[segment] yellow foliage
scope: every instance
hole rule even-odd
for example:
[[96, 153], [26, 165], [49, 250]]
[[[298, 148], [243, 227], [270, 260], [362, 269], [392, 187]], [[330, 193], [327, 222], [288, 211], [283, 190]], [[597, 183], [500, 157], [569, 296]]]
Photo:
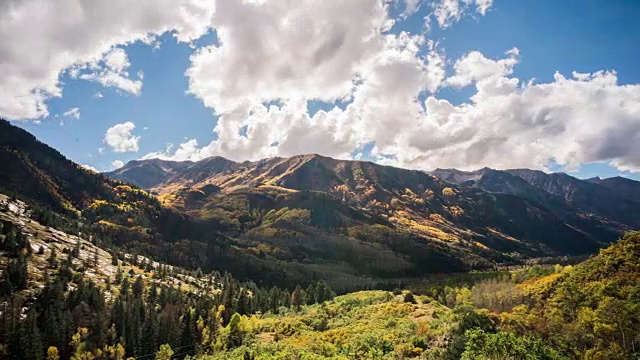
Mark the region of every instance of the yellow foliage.
[[413, 230], [420, 232], [428, 236], [433, 237], [439, 240], [444, 241], [456, 241], [460, 240], [453, 234], [447, 233], [442, 230], [438, 228], [418, 223], [414, 220], [407, 218], [391, 217], [390, 220], [391, 220], [409, 227]]
[[486, 228], [489, 232], [502, 238], [508, 240], [517, 242], [518, 240], [508, 235], [502, 233], [493, 228], [489, 227], [486, 227]]
[[442, 195], [445, 196], [454, 196], [458, 193], [454, 189], [449, 187], [445, 187], [442, 191]]
[[517, 285], [520, 289], [524, 296], [535, 300], [539, 300], [545, 297], [553, 289], [555, 282], [563, 275], [560, 273], [556, 273], [537, 278], [530, 279], [522, 283]]
[[456, 206], [455, 205], [447, 208], [448, 211], [454, 216], [460, 216], [464, 214], [464, 210], [458, 206]]
[[433, 190], [429, 189], [428, 189], [426, 190], [425, 190], [423, 195], [427, 200], [431, 199], [434, 195], [434, 194]]

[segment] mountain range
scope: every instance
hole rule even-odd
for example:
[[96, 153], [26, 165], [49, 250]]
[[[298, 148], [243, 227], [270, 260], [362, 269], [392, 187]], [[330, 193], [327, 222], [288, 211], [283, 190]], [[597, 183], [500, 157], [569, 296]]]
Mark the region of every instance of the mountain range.
[[563, 173], [546, 173], [530, 169], [497, 170], [486, 168], [471, 172], [449, 169], [438, 169], [429, 173], [379, 165], [371, 162], [338, 160], [313, 154], [238, 163], [220, 157], [212, 157], [196, 162], [176, 162], [157, 159], [133, 161], [106, 176], [135, 184], [156, 193], [164, 204], [197, 217], [223, 219], [225, 224], [244, 236], [268, 242], [302, 234], [279, 234], [284, 229], [291, 230], [288, 226], [274, 225], [270, 213], [284, 209], [300, 208], [311, 211], [308, 224], [328, 232], [349, 235], [349, 230], [375, 227], [405, 234], [423, 243], [433, 242], [447, 244], [450, 248], [481, 255], [477, 262], [504, 260], [505, 253], [517, 257], [584, 253], [593, 251], [605, 242], [614, 241], [623, 232], [640, 226], [639, 182], [622, 178], [580, 180]]
[[153, 159], [132, 161], [115, 171], [101, 175], [82, 168], [23, 130], [0, 120], [0, 191], [70, 219], [67, 226], [85, 226], [81, 229], [112, 240], [113, 245], [183, 267], [230, 271], [236, 276], [270, 284], [293, 284], [326, 279], [337, 289], [373, 281], [380, 281], [438, 273], [492, 268], [499, 264], [518, 264], [532, 258], [589, 254], [617, 239], [625, 231], [640, 227], [640, 182], [621, 178], [580, 180], [565, 174], [552, 174], [526, 169], [500, 171], [486, 168], [472, 172], [444, 169], [427, 172], [380, 165], [371, 162], [338, 160], [313, 154], [238, 163], [221, 157], [212, 157], [195, 162]]

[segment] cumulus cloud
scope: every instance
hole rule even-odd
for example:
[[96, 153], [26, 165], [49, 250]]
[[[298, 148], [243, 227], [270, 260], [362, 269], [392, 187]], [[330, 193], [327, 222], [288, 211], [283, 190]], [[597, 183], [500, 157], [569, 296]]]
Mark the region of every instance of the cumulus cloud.
[[543, 84], [523, 83], [512, 77], [487, 77], [477, 82], [475, 95], [471, 96], [470, 103], [455, 106], [445, 100], [429, 97], [425, 102], [426, 111], [417, 128], [399, 139], [400, 146], [383, 148], [379, 152], [393, 154], [398, 164], [418, 168], [451, 167], [470, 169], [486, 166], [501, 168], [525, 167], [545, 169], [552, 161], [570, 170], [584, 163], [606, 162], [622, 170], [640, 171], [640, 157], [634, 146], [640, 139], [640, 85], [618, 85], [615, 72], [601, 72], [585, 75], [575, 75], [570, 79], [556, 72], [553, 82]]
[[[217, 140], [196, 150], [189, 142], [188, 149], [194, 149], [192, 158], [197, 159], [216, 154], [240, 160], [320, 150], [333, 156], [348, 156], [355, 146], [362, 145], [363, 135], [355, 135], [357, 131], [389, 140], [395, 133], [385, 128], [390, 124], [396, 129], [415, 120], [407, 107], [421, 107], [416, 97], [423, 91], [434, 92], [442, 85], [445, 77], [444, 57], [434, 44], [421, 35], [387, 33], [394, 20], [389, 17], [387, 2], [378, 0], [356, 0], [351, 1], [310, 1], [295, 6], [277, 2], [240, 2], [234, 1], [219, 3], [213, 22], [219, 37], [219, 43], [199, 50], [191, 57], [191, 65], [187, 72], [190, 92], [220, 116], [215, 129]], [[311, 100], [332, 103], [357, 104], [358, 111], [345, 112], [339, 108], [308, 115], [308, 105]]]
[[113, 169], [115, 170], [120, 168], [124, 166], [124, 162], [120, 160], [114, 160], [111, 164]]
[[104, 137], [104, 143], [110, 147], [113, 151], [121, 153], [122, 152], [135, 152], [139, 150], [139, 144], [140, 136], [136, 136], [132, 133], [135, 127], [134, 123], [129, 121], [124, 123], [116, 124], [107, 130]]
[[179, 145], [179, 147], [175, 150], [173, 144], [167, 144], [165, 151], [153, 152], [145, 155], [141, 158], [143, 159], [159, 158], [166, 160], [182, 161], [189, 160], [199, 160], [207, 156], [206, 155], [202, 155], [196, 139], [191, 139]]
[[84, 164], [80, 164], [81, 167], [85, 169], [95, 173], [99, 173], [99, 171], [94, 167], [90, 165]]
[[[0, 78], [0, 115], [12, 119], [37, 119], [48, 115], [46, 100], [62, 95], [61, 74], [92, 81], [136, 95], [142, 90], [143, 73], [133, 74], [125, 46], [139, 40], [154, 46], [159, 35], [171, 30], [178, 41], [190, 43], [215, 28], [217, 43], [194, 50], [186, 74], [189, 92], [218, 116], [214, 141], [200, 145], [195, 139], [145, 156], [196, 160], [216, 154], [239, 160], [313, 152], [345, 159], [374, 143], [372, 154], [378, 161], [412, 168], [457, 167], [467, 169], [485, 166], [545, 168], [551, 161], [570, 169], [585, 163], [606, 162], [622, 170], [640, 171], [640, 156], [633, 145], [640, 142], [640, 84], [620, 85], [614, 71], [557, 75], [547, 84], [514, 78], [513, 71], [521, 59], [517, 47], [496, 59], [474, 50], [453, 62], [451, 74], [447, 74], [445, 52], [425, 34], [394, 33], [389, 31], [396, 21], [414, 13], [423, 3], [418, 0], [395, 1], [404, 5], [396, 20], [388, 12], [394, 2], [385, 0], [335, 0], [295, 2], [267, 1], [152, 0], [97, 2], [18, 0], [0, 3], [0, 73], [9, 75]], [[429, 19], [445, 29], [466, 16], [483, 16], [492, 8], [493, 0], [438, 0], [431, 3]], [[133, 122], [113, 125], [105, 135], [104, 144], [117, 152], [138, 151], [140, 136], [135, 136]], [[454, 90], [472, 85], [476, 92], [464, 103], [454, 105], [437, 92], [445, 86]], [[324, 110], [309, 111], [319, 103]]]
[[[103, 1], [90, 1], [62, 0], [58, 1], [38, 0], [0, 1], [0, 72], [4, 75], [0, 79], [0, 116], [14, 120], [42, 118], [49, 114], [46, 102], [49, 98], [62, 96], [62, 85], [59, 79], [64, 70], [100, 63], [103, 59], [116, 66], [115, 59], [105, 58], [118, 45], [126, 45], [136, 41], [151, 42], [154, 36], [173, 30], [177, 41], [190, 42], [208, 32], [214, 7], [209, 0], [141, 0], [132, 2], [125, 0]], [[124, 77], [115, 75], [108, 67], [106, 74], [99, 70], [95, 74], [95, 80], [110, 86], [121, 86], [130, 92], [137, 89], [136, 80], [123, 81]]]
[[510, 57], [496, 61], [486, 58], [483, 54], [478, 51], [472, 51], [456, 61], [454, 65], [454, 75], [446, 80], [449, 85], [460, 87], [469, 85], [482, 80], [493, 77], [502, 77], [511, 74], [514, 66], [518, 63], [519, 50], [516, 47], [504, 53]]
[[81, 118], [80, 117], [80, 109], [76, 107], [74, 107], [63, 113], [63, 116], [67, 117], [71, 117], [77, 119]]
[[277, 99], [287, 99], [298, 97], [303, 91], [307, 98], [328, 101], [348, 98], [353, 90], [354, 82], [361, 67], [384, 46], [384, 38], [381, 34], [381, 29], [387, 29], [392, 24], [387, 15], [387, 4], [379, 0], [366, 0], [334, 1], [311, 1], [298, 3], [258, 1], [222, 1], [217, 3], [217, 9], [212, 23], [217, 32], [219, 44], [202, 48], [191, 57], [191, 65], [187, 72], [189, 80], [189, 91], [220, 114], [231, 113], [240, 107]]
[[126, 52], [120, 48], [113, 48], [98, 62], [87, 64], [83, 68], [93, 69], [88, 72], [80, 73], [80, 68], [74, 68], [72, 76], [85, 80], [97, 82], [106, 87], [115, 87], [119, 89], [135, 95], [141, 95], [143, 73], [137, 73], [138, 80], [131, 79], [127, 70], [130, 65]]
[[[526, 167], [544, 169], [552, 162], [571, 170], [585, 163], [606, 162], [624, 171], [640, 171], [640, 155], [635, 147], [640, 141], [640, 85], [619, 85], [616, 72], [574, 73], [569, 77], [556, 73], [552, 82], [538, 84], [513, 77], [513, 70], [519, 60], [519, 50], [515, 48], [505, 52], [505, 57], [491, 60], [479, 52], [470, 52], [454, 62], [452, 74], [446, 79], [442, 64], [444, 60], [432, 45], [426, 44], [430, 55], [420, 58], [416, 50], [424, 40], [407, 34], [385, 38], [385, 46], [361, 69], [348, 105], [308, 115], [308, 102], [302, 89], [299, 97], [251, 106], [247, 111], [224, 113], [216, 128], [218, 139], [200, 148], [194, 139], [179, 146], [180, 151], [162, 153], [164, 157], [196, 160], [212, 155], [221, 155], [240, 160], [314, 152], [341, 158], [348, 158], [365, 144], [375, 144], [371, 154], [378, 162], [420, 169], [432, 169], [436, 167], [453, 167], [473, 169], [485, 166], [500, 168]], [[442, 86], [460, 87], [474, 84], [475, 92], [467, 102], [457, 105], [438, 97], [433, 92]], [[426, 94], [426, 101], [418, 102], [419, 94]]]

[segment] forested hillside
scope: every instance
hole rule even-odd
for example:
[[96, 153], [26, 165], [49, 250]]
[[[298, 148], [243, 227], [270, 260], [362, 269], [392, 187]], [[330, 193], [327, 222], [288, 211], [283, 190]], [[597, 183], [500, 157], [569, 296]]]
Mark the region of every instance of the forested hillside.
[[339, 296], [324, 282], [290, 288], [261, 287], [251, 282], [238, 281], [230, 275], [181, 269], [115, 250], [105, 251], [86, 239], [51, 230], [25, 217], [28, 211], [14, 202], [2, 218], [0, 233], [2, 276], [0, 282], [0, 354], [6, 359], [183, 359], [190, 356], [197, 359], [411, 359], [629, 359], [635, 357], [640, 327], [640, 267], [637, 260], [640, 255], [640, 233], [629, 233], [622, 240], [577, 266], [536, 266], [512, 272], [504, 271], [409, 282], [392, 291], [364, 291]]

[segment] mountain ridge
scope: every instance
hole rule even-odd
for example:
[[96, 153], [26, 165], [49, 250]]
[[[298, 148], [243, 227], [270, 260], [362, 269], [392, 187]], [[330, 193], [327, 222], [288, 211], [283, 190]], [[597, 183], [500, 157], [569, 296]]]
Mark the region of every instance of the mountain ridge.
[[[483, 180], [483, 173], [498, 176], [512, 184], [511, 191], [501, 191], [483, 186], [480, 193], [473, 191], [475, 187], [460, 181], [417, 170], [410, 170], [363, 161], [338, 160], [315, 154], [308, 154], [284, 158], [270, 158], [233, 164], [222, 171], [189, 175], [190, 168], [185, 169], [180, 176], [191, 181], [174, 182], [170, 179], [150, 189], [170, 205], [199, 217], [202, 208], [212, 208], [224, 198], [237, 197], [239, 192], [264, 193], [268, 192], [315, 191], [327, 194], [361, 211], [383, 217], [395, 227], [410, 230], [425, 229], [421, 234], [430, 237], [437, 233], [448, 239], [466, 239], [473, 242], [481, 238], [486, 239], [497, 235], [501, 240], [515, 238], [501, 230], [496, 231], [491, 224], [483, 224], [488, 228], [478, 228], [478, 222], [498, 221], [496, 226], [508, 229], [518, 237], [535, 237], [542, 238], [542, 234], [510, 227], [508, 218], [501, 220], [507, 213], [497, 213], [488, 204], [499, 202], [502, 206], [529, 209], [519, 214], [524, 218], [538, 217], [556, 225], [551, 225], [556, 233], [567, 233], [561, 236], [579, 239], [592, 238], [614, 239], [627, 228], [625, 224], [594, 216], [589, 219], [578, 213], [556, 194], [540, 191], [521, 177], [506, 172], [485, 168], [475, 172], [463, 172], [465, 176]], [[456, 204], [454, 198], [459, 195], [467, 200]], [[463, 213], [467, 210], [477, 216], [468, 217]], [[474, 202], [473, 197], [483, 198], [480, 203]], [[126, 166], [119, 171], [126, 172]], [[475, 208], [484, 208], [481, 212]]]

